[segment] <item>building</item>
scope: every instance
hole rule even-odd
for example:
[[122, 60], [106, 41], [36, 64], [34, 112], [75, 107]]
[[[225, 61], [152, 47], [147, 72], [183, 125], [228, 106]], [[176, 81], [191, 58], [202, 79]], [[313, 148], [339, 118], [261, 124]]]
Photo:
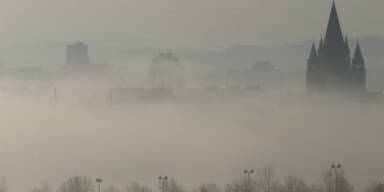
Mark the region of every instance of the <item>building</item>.
[[326, 90], [365, 92], [366, 90], [366, 77], [365, 64], [359, 43], [357, 43], [355, 49], [353, 57], [351, 58], [349, 43], [348, 38], [343, 36], [338, 16], [335, 2], [333, 2], [325, 38], [321, 38], [318, 49], [317, 50], [314, 43], [313, 43], [307, 65], [306, 84], [307, 89], [312, 90]]
[[89, 64], [88, 47], [88, 45], [82, 42], [78, 42], [73, 44], [67, 45], [67, 64], [72, 66], [74, 65], [76, 66], [81, 65], [85, 65]]
[[252, 68], [254, 70], [264, 72], [271, 72], [275, 70], [275, 66], [269, 62], [267, 61], [263, 61], [265, 62], [255, 62]]
[[175, 54], [171, 53], [167, 52], [169, 53], [161, 53], [152, 59], [152, 63], [149, 69], [149, 75], [151, 83], [156, 87], [164, 87], [172, 89], [176, 89], [181, 88], [184, 83], [184, 72], [182, 63], [181, 65], [181, 60]]

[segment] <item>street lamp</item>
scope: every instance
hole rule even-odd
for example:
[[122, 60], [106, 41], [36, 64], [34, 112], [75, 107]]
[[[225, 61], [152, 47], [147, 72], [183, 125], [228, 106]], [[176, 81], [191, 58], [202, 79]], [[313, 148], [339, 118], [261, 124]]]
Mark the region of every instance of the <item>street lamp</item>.
[[167, 183], [168, 177], [166, 176], [159, 176], [158, 179], [160, 182], [162, 192], [165, 192], [165, 188]]
[[337, 169], [341, 169], [341, 164], [332, 164], [331, 167], [331, 169], [334, 169], [335, 177], [335, 192], [338, 192], [338, 174]]
[[96, 183], [97, 181], [98, 185], [99, 192], [101, 191], [101, 187], [99, 186], [101, 186], [102, 178], [96, 178]]
[[246, 192], [249, 192], [249, 185], [250, 179], [250, 175], [254, 173], [254, 170], [252, 169], [248, 170], [247, 168], [245, 171], [244, 169], [244, 174], [246, 174]]

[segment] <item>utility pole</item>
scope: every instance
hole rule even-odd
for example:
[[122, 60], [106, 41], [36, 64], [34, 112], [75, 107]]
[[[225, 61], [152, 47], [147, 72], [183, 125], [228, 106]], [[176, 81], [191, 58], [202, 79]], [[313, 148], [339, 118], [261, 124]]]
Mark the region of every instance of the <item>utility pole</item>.
[[265, 168], [264, 173], [265, 180], [264, 183], [264, 192], [270, 192], [271, 180], [271, 169], [269, 168]]
[[334, 169], [335, 179], [335, 192], [339, 192], [338, 189], [339, 191], [338, 184], [338, 174], [337, 169], [341, 169], [341, 164], [337, 164], [336, 166], [336, 164], [332, 164], [331, 167], [331, 169]]
[[244, 170], [244, 174], [246, 174], [246, 192], [250, 192], [249, 190], [250, 186], [249, 188], [250, 178], [250, 174], [253, 174], [254, 172], [254, 170], [253, 169], [247, 170], [248, 169]]
[[101, 186], [102, 178], [96, 178], [96, 182], [98, 183], [98, 192], [101, 192]]
[[166, 192], [166, 188], [168, 177], [169, 176], [159, 176], [158, 179], [160, 182], [162, 192]]

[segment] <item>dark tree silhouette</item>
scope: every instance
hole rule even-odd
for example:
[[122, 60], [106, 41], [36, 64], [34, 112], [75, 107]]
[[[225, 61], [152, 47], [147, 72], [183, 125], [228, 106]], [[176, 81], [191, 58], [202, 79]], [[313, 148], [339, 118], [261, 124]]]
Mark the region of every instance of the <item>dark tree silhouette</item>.
[[198, 189], [194, 192], [221, 192], [220, 188], [215, 184], [214, 183], [210, 183], [208, 184], [204, 184], [200, 185]]
[[82, 176], [77, 176], [69, 178], [67, 181], [66, 181], [62, 183], [59, 189], [59, 192], [93, 192], [94, 190], [94, 186], [92, 185], [92, 181], [90, 178]]
[[328, 169], [323, 175], [322, 181], [323, 180], [321, 187], [322, 191], [327, 192], [351, 192], [353, 191], [353, 187], [349, 181], [348, 180], [343, 169], [338, 169], [337, 173], [337, 177], [336, 174], [333, 169]]
[[103, 192], [120, 192], [120, 190], [114, 186], [112, 185], [108, 185], [107, 187], [103, 189]]
[[167, 184], [165, 188], [165, 192], [185, 192], [184, 188], [183, 187], [183, 186], [178, 183], [177, 183], [175, 179], [171, 178]]
[[368, 189], [367, 192], [384, 192], [384, 183], [379, 182], [377, 183], [372, 183]]
[[307, 185], [305, 181], [297, 177], [293, 176], [288, 176], [285, 180], [284, 182], [283, 189], [284, 192], [311, 192], [311, 188]]
[[47, 182], [44, 182], [40, 185], [42, 186], [36, 187], [31, 191], [34, 192], [52, 192], [52, 190], [48, 184]]
[[152, 189], [143, 185], [138, 184], [138, 183], [135, 182], [133, 183], [129, 186], [127, 187], [126, 192], [152, 192]]

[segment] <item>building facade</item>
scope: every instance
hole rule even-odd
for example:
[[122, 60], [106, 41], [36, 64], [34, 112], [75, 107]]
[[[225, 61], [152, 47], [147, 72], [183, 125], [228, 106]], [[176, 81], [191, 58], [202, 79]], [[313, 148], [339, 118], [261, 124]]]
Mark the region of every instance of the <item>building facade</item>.
[[74, 66], [80, 65], [84, 65], [89, 64], [88, 47], [88, 45], [82, 42], [78, 42], [73, 44], [67, 45], [67, 64], [70, 65], [76, 65]]
[[307, 89], [312, 90], [332, 90], [347, 91], [366, 92], [366, 78], [365, 63], [359, 43], [357, 43], [355, 49], [352, 59], [351, 56], [348, 38], [343, 35], [339, 20], [335, 3], [333, 2], [325, 38], [321, 38], [318, 48], [317, 49], [314, 42], [312, 46], [307, 64], [306, 85]]

